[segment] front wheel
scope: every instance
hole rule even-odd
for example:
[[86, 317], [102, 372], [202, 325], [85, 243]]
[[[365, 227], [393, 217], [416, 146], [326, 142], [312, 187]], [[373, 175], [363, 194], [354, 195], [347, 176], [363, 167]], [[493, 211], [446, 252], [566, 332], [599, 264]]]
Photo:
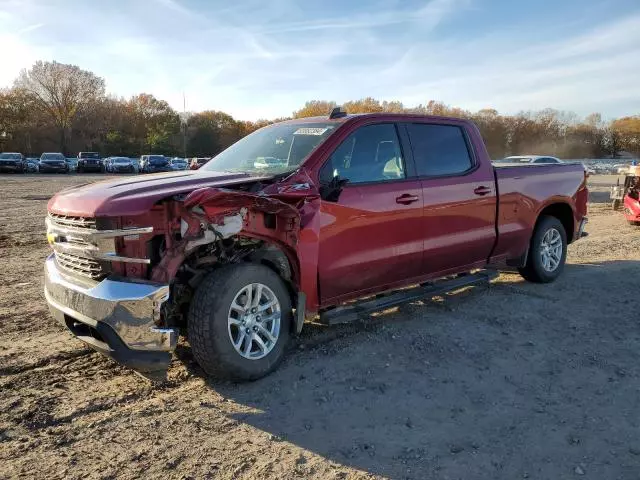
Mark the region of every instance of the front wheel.
[[292, 309], [290, 295], [282, 279], [272, 270], [265, 266], [247, 263], [226, 266], [209, 274], [199, 286], [191, 302], [188, 320], [188, 337], [195, 359], [207, 374], [239, 381], [254, 380], [262, 377], [273, 371], [283, 359], [291, 331]]
[[519, 269], [520, 274], [528, 281], [538, 283], [549, 283], [554, 281], [561, 273], [565, 265], [567, 250], [567, 239], [565, 230], [562, 224], [557, 218], [549, 216], [545, 216], [540, 218], [535, 228], [530, 244], [526, 266]]

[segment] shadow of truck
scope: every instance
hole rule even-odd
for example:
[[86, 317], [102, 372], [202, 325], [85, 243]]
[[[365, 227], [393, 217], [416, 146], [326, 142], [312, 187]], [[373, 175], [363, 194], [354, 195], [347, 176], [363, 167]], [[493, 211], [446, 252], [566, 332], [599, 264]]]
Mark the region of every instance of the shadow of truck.
[[[210, 381], [209, 386], [246, 409], [230, 417], [273, 435], [272, 439], [289, 442], [340, 464], [392, 479], [459, 478], [556, 478], [574, 475], [575, 465], [582, 465], [595, 478], [630, 478], [640, 470], [640, 389], [639, 370], [640, 335], [637, 296], [640, 274], [639, 261], [614, 261], [595, 264], [567, 265], [563, 276], [551, 286], [522, 283], [516, 275], [503, 275], [495, 284], [466, 293], [402, 306], [397, 312], [353, 326], [339, 327], [333, 341], [315, 342], [313, 338], [325, 335], [323, 327], [312, 328], [302, 342], [316, 346], [293, 353], [276, 373], [253, 383], [235, 385]], [[188, 361], [188, 349], [180, 354]]]

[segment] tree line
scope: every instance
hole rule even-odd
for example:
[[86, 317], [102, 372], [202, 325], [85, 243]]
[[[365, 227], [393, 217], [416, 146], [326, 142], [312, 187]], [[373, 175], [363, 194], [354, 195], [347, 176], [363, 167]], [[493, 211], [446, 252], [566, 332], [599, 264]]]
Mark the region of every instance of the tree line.
[[[21, 152], [36, 156], [45, 151], [60, 151], [68, 155], [80, 151], [97, 151], [104, 155], [136, 156], [149, 153], [183, 156], [213, 156], [255, 129], [286, 118], [240, 121], [223, 112], [210, 110], [185, 114], [177, 112], [165, 101], [143, 93], [128, 99], [106, 95], [104, 79], [73, 65], [39, 61], [30, 68], [21, 72], [11, 88], [0, 90], [0, 150]], [[343, 108], [349, 113], [389, 112], [440, 115], [471, 119], [478, 125], [492, 158], [526, 153], [552, 155], [564, 158], [598, 158], [617, 155], [624, 151], [640, 155], [640, 115], [605, 121], [598, 112], [581, 119], [574, 113], [548, 109], [535, 112], [523, 112], [513, 115], [501, 115], [492, 108], [473, 112], [432, 101], [411, 108], [398, 101], [380, 101], [370, 97], [344, 103]], [[333, 101], [315, 100], [308, 102], [288, 118], [326, 115], [337, 104]]]

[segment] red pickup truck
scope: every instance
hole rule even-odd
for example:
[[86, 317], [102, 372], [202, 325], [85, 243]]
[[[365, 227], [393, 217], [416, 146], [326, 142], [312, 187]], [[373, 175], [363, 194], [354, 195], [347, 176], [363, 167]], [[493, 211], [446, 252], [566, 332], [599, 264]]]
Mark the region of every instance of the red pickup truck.
[[76, 336], [95, 349], [151, 378], [164, 377], [180, 332], [186, 333], [196, 360], [206, 372], [241, 380], [256, 379], [272, 371], [283, 357], [288, 339], [301, 331], [305, 319], [317, 318], [328, 323], [346, 321], [388, 305], [492, 279], [495, 269], [505, 265], [518, 268], [525, 280], [544, 283], [554, 281], [563, 270], [568, 244], [583, 236], [588, 195], [585, 172], [581, 164], [492, 166], [477, 127], [467, 120], [425, 116], [381, 114], [347, 115], [337, 108], [327, 117], [298, 119], [270, 125], [249, 135], [215, 157], [201, 169], [112, 180], [70, 188], [55, 195], [48, 204], [47, 237], [54, 251], [45, 264], [45, 294], [52, 314]]

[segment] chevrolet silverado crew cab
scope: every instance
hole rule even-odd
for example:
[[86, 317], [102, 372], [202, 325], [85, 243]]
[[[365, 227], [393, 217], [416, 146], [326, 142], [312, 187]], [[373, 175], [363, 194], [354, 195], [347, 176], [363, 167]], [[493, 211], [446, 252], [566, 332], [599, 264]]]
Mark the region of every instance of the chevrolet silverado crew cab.
[[186, 334], [196, 360], [207, 373], [239, 380], [256, 379], [274, 370], [284, 355], [287, 342], [303, 328], [304, 320], [315, 319], [328, 323], [340, 322], [419, 296], [428, 296], [493, 278], [495, 269], [506, 265], [517, 268], [526, 280], [544, 283], [554, 281], [563, 271], [568, 245], [583, 236], [588, 192], [582, 164], [492, 165], [477, 127], [467, 120], [427, 116], [382, 114], [348, 115], [336, 108], [329, 116], [292, 120], [267, 126], [243, 138], [196, 171], [182, 171], [111, 180], [69, 188], [55, 195], [48, 204], [47, 237], [53, 251], [45, 265], [45, 295], [53, 316], [79, 338], [97, 350], [151, 378], [163, 378], [180, 333]]

